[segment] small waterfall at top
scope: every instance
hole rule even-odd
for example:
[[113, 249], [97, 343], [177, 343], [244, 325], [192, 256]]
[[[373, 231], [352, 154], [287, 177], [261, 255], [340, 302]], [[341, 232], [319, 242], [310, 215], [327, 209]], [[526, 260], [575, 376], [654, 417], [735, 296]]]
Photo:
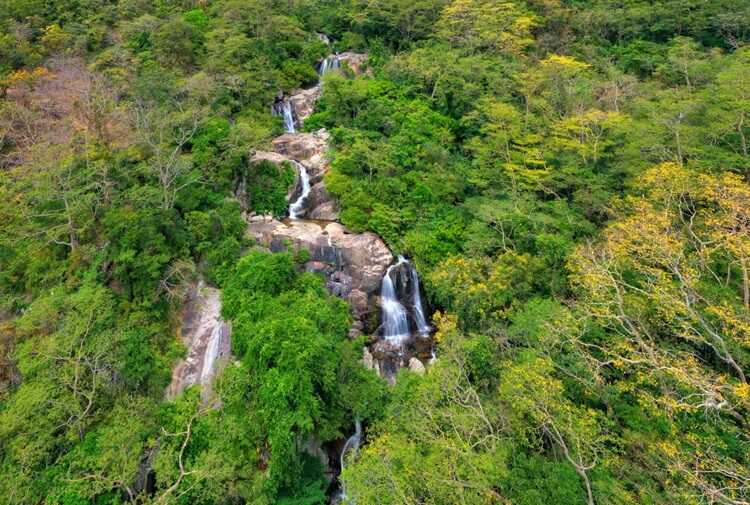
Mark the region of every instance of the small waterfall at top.
[[407, 261], [403, 257], [399, 257], [398, 262], [388, 268], [383, 278], [381, 286], [381, 301], [383, 328], [383, 337], [388, 340], [394, 342], [400, 342], [409, 337], [410, 332], [406, 308], [398, 299], [393, 281], [391, 277], [391, 272], [399, 267]]
[[[357, 419], [355, 422], [355, 433], [347, 439], [340, 455], [340, 467], [342, 474], [345, 467], [345, 457], [348, 451], [352, 451], [356, 454], [360, 446], [362, 435], [362, 427], [361, 422]], [[336, 498], [339, 503], [343, 503], [347, 497], [345, 489], [342, 482], [341, 489]]]
[[418, 332], [421, 334], [428, 334], [432, 329], [427, 322], [425, 317], [421, 299], [420, 287], [418, 274], [415, 268], [407, 261], [409, 264], [410, 276], [413, 286], [413, 300], [414, 316]]
[[299, 219], [304, 212], [305, 201], [311, 190], [309, 174], [303, 164], [295, 163], [299, 172], [299, 176], [302, 186], [302, 190], [300, 195], [297, 200], [290, 205], [289, 210], [289, 219]]

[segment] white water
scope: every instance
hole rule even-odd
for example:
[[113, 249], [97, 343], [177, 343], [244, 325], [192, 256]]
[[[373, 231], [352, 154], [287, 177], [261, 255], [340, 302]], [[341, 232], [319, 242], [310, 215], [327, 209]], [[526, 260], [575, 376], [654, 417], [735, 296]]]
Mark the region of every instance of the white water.
[[331, 56], [325, 58], [321, 63], [319, 71], [319, 75], [322, 76], [329, 72], [340, 68], [340, 62], [337, 56]]
[[[340, 466], [342, 474], [345, 467], [345, 457], [348, 451], [354, 451], [355, 456], [360, 446], [362, 434], [362, 426], [360, 420], [355, 420], [355, 433], [347, 439], [340, 455]], [[343, 483], [341, 483], [341, 489], [339, 494], [337, 497], [339, 503], [344, 503], [347, 497]]]
[[281, 110], [283, 118], [285, 131], [288, 133], [296, 133], [294, 117], [293, 116], [292, 106], [289, 101], [285, 101], [282, 105], [282, 109]]
[[394, 342], [400, 342], [409, 337], [409, 328], [407, 312], [404, 306], [398, 299], [393, 282], [391, 278], [391, 272], [407, 261], [403, 257], [399, 257], [398, 262], [388, 268], [383, 278], [381, 286], [381, 304], [383, 327], [383, 337], [388, 340]]
[[428, 334], [432, 329], [426, 321], [422, 304], [420, 290], [419, 277], [415, 268], [410, 263], [410, 274], [413, 285], [413, 299], [414, 315], [418, 331], [421, 334]]
[[221, 341], [223, 334], [224, 323], [219, 319], [216, 323], [212, 331], [209, 342], [206, 348], [203, 361], [203, 365], [201, 375], [201, 384], [208, 384], [216, 374], [216, 367], [217, 367]]
[[299, 177], [302, 184], [302, 190], [298, 199], [289, 206], [289, 215], [290, 219], [299, 219], [304, 212], [305, 200], [309, 194], [311, 189], [309, 175], [305, 167], [299, 163], [295, 163], [299, 171]]

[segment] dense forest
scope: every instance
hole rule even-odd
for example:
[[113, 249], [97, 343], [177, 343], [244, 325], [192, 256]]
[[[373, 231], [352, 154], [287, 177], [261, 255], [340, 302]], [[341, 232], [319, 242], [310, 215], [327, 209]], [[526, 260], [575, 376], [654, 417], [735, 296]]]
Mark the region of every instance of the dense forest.
[[[0, 0], [0, 504], [280, 504], [749, 505], [750, 490], [750, 0]], [[363, 365], [363, 351], [377, 339], [378, 320], [353, 328], [352, 309], [309, 264], [311, 251], [269, 252], [246, 227], [258, 215], [283, 219], [301, 176], [290, 163], [252, 162], [290, 128], [271, 109], [290, 93], [316, 85], [321, 73], [320, 97], [299, 127], [303, 135], [326, 130], [330, 168], [322, 177], [348, 233], [380, 237], [394, 255], [404, 255], [419, 274], [433, 344], [432, 359], [385, 377]], [[221, 318], [231, 323], [231, 357], [214, 379], [166, 395], [176, 362], [190, 358], [179, 329], [191, 293], [204, 284], [221, 295]], [[338, 71], [319, 72], [323, 59], [344, 52], [365, 56], [359, 69], [344, 62]]]

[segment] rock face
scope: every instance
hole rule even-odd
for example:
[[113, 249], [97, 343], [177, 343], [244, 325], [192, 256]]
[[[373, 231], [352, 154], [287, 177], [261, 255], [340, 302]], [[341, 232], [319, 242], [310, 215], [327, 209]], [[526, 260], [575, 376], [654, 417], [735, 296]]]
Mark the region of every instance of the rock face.
[[315, 103], [320, 98], [321, 92], [320, 84], [313, 87], [308, 89], [301, 89], [297, 90], [290, 95], [288, 99], [292, 106], [297, 120], [300, 124], [314, 112]]
[[368, 58], [368, 54], [364, 53], [344, 52], [337, 55], [338, 60], [342, 63], [346, 63], [346, 64], [352, 71], [356, 75], [361, 75], [364, 71], [364, 65]]
[[[273, 143], [274, 152], [258, 151], [253, 154], [250, 159], [250, 164], [266, 161], [276, 164], [288, 162], [294, 165], [300, 164], [304, 166], [310, 176], [312, 185], [310, 193], [305, 204], [305, 211], [300, 217], [317, 220], [328, 221], [334, 221], [338, 219], [338, 206], [325, 189], [323, 178], [329, 167], [326, 151], [328, 144], [329, 135], [325, 128], [312, 133], [286, 133], [274, 139]], [[300, 194], [299, 177], [297, 183], [290, 193], [289, 199], [293, 200]]]
[[324, 129], [311, 133], [286, 133], [278, 137], [272, 141], [273, 148], [275, 153], [297, 161], [302, 162], [312, 171], [310, 175], [318, 175], [317, 172], [327, 167], [327, 162], [324, 155], [327, 149], [330, 134]]
[[214, 288], [206, 287], [200, 283], [189, 291], [190, 292], [181, 312], [181, 323], [180, 336], [188, 350], [186, 358], [182, 360], [173, 368], [172, 379], [166, 393], [167, 398], [174, 398], [191, 385], [203, 384], [204, 399], [209, 392], [211, 382], [228, 358], [231, 350], [230, 338], [231, 330], [229, 325], [221, 319], [220, 291]]
[[249, 222], [248, 235], [273, 252], [307, 250], [310, 254], [310, 260], [306, 266], [307, 270], [325, 273], [327, 287], [332, 293], [345, 299], [351, 304], [354, 316], [361, 321], [369, 322], [371, 315], [377, 316], [376, 298], [379, 291], [381, 279], [393, 259], [389, 249], [378, 236], [372, 233], [354, 234], [338, 223], [295, 220], [283, 222], [271, 220]]
[[[297, 183], [290, 193], [289, 199], [296, 202], [292, 219], [280, 221], [268, 216], [248, 216], [247, 235], [272, 252], [307, 250], [311, 257], [305, 265], [305, 270], [325, 275], [327, 290], [349, 302], [355, 320], [348, 335], [352, 338], [365, 334], [374, 335], [364, 355], [364, 365], [393, 382], [399, 369], [406, 366], [418, 373], [425, 372], [421, 360], [428, 361], [432, 353], [432, 341], [422, 313], [417, 274], [409, 262], [402, 258], [393, 266], [391, 274], [396, 296], [409, 314], [420, 314], [419, 318], [412, 316], [408, 328], [408, 338], [397, 341], [384, 334], [380, 327], [381, 313], [381, 289], [384, 276], [395, 259], [383, 241], [373, 233], [354, 234], [335, 221], [339, 218], [337, 203], [326, 190], [324, 177], [329, 167], [327, 156], [329, 133], [323, 129], [314, 132], [302, 133], [286, 133], [273, 140], [273, 152], [257, 152], [252, 155], [250, 162], [266, 161], [277, 164], [289, 162], [309, 176], [309, 191], [303, 192], [299, 176]], [[315, 104], [321, 93], [320, 84], [313, 88], [295, 91], [292, 95], [276, 99], [292, 105], [292, 113], [299, 124], [314, 111]], [[365, 71], [366, 54], [346, 52], [326, 58], [324, 68], [331, 70], [330, 60], [337, 60], [356, 75]], [[299, 208], [297, 199], [306, 194]]]

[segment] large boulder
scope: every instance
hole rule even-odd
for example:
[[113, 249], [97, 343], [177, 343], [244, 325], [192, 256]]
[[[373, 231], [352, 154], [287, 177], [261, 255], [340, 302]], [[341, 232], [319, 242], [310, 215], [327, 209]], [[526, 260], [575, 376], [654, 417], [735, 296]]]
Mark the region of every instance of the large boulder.
[[338, 220], [339, 216], [338, 208], [336, 202], [331, 200], [320, 204], [310, 210], [307, 214], [308, 219], [324, 221], [334, 221]]
[[290, 102], [293, 108], [295, 116], [300, 123], [314, 112], [315, 104], [320, 97], [321, 93], [321, 89], [320, 85], [317, 85], [308, 89], [301, 89], [297, 90], [290, 95], [287, 100]]
[[365, 64], [368, 58], [368, 54], [364, 53], [345, 52], [337, 54], [337, 57], [340, 62], [346, 64], [352, 71], [356, 75], [362, 74], [365, 70]]
[[321, 181], [312, 186], [308, 195], [306, 204], [308, 209], [314, 209], [332, 200], [331, 196], [327, 191], [323, 182]]
[[287, 156], [276, 152], [264, 151], [255, 151], [250, 158], [250, 166], [266, 161], [274, 164], [279, 165], [286, 162], [292, 163], [294, 161]]
[[308, 268], [325, 273], [328, 287], [333, 293], [347, 300], [351, 305], [355, 317], [361, 320], [377, 309], [375, 300], [380, 288], [381, 279], [393, 259], [388, 247], [376, 234], [368, 233], [354, 234], [338, 223], [324, 223], [295, 220], [283, 222], [271, 220], [249, 222], [248, 235], [260, 244], [273, 252], [307, 250], [310, 254], [310, 263]]
[[286, 133], [278, 137], [272, 141], [274, 151], [279, 154], [301, 162], [311, 159], [316, 156], [320, 156], [324, 155], [327, 149], [329, 136], [328, 132], [322, 129], [312, 133]]

